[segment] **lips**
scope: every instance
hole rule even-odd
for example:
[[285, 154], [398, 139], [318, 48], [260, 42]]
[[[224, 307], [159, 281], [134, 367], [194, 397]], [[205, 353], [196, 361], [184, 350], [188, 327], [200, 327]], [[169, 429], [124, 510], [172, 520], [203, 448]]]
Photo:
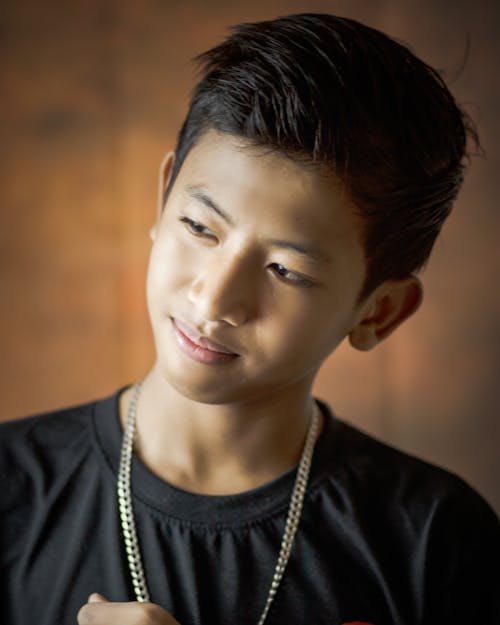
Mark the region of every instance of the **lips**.
[[239, 355], [226, 346], [213, 340], [201, 335], [192, 327], [175, 318], [172, 318], [173, 327], [181, 346], [188, 354], [196, 359], [205, 362], [212, 362], [232, 360]]

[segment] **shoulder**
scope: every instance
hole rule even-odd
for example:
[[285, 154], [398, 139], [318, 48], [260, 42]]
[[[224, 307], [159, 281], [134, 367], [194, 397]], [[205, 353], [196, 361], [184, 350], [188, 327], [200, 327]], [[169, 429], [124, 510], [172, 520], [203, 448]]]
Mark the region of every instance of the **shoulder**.
[[450, 471], [376, 440], [362, 433], [352, 431], [348, 436], [357, 441], [353, 446], [357, 451], [352, 458], [350, 471], [358, 474], [360, 481], [364, 482], [366, 495], [357, 497], [356, 501], [365, 500], [360, 506], [368, 535], [382, 545], [396, 562], [403, 553], [413, 585], [421, 596], [422, 622], [492, 622], [499, 610], [498, 593], [500, 586], [500, 522], [495, 512], [483, 497], [462, 478]]
[[382, 523], [390, 522], [415, 527], [438, 527], [453, 523], [455, 531], [466, 530], [470, 527], [485, 527], [498, 536], [500, 542], [500, 526], [497, 516], [482, 496], [463, 479], [451, 471], [387, 444], [335, 417], [332, 421], [332, 455], [329, 473], [331, 482], [350, 500], [357, 510], [368, 515], [374, 520], [378, 517]]
[[[421, 622], [491, 622], [491, 614], [498, 612], [498, 592], [500, 585], [500, 522], [492, 508], [479, 493], [458, 475], [378, 440], [343, 421], [333, 418], [330, 423], [328, 459], [323, 465], [326, 469], [316, 491], [317, 503], [339, 529], [344, 541], [387, 574], [402, 583], [406, 579], [417, 596], [425, 616]], [[457, 598], [464, 598], [459, 605]]]
[[[325, 430], [326, 436], [317, 449], [322, 473], [315, 476], [315, 536], [320, 531], [322, 544], [354, 553], [356, 561], [364, 571], [375, 565], [376, 574], [402, 602], [405, 587], [420, 615], [410, 621], [426, 623], [492, 623], [498, 621], [500, 577], [500, 523], [494, 511], [481, 495], [460, 477], [446, 469], [425, 461], [385, 443], [337, 418], [331, 418]], [[328, 521], [324, 530], [316, 521], [321, 512]], [[329, 533], [339, 537], [340, 547], [329, 538]]]
[[5, 512], [20, 505], [26, 505], [31, 496], [43, 497], [56, 485], [70, 480], [95, 456], [94, 451], [95, 446], [94, 417], [100, 406], [114, 404], [107, 398], [0, 423], [0, 510]]
[[7, 459], [11, 461], [15, 459], [20, 460], [27, 455], [32, 457], [41, 454], [50, 454], [50, 450], [65, 448], [74, 441], [86, 433], [91, 415], [96, 401], [85, 404], [63, 408], [48, 412], [32, 415], [14, 420], [0, 423], [0, 458], [5, 466]]

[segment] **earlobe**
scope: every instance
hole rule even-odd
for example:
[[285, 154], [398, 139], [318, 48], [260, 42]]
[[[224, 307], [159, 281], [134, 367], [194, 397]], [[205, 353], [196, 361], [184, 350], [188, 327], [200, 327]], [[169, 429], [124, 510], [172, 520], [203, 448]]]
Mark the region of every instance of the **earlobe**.
[[423, 300], [423, 290], [421, 282], [417, 277], [413, 275], [403, 279], [387, 281], [380, 285], [369, 298], [366, 305], [361, 319], [349, 333], [349, 340], [352, 346], [362, 351], [367, 351], [371, 349], [388, 336], [403, 322], [416, 312]]

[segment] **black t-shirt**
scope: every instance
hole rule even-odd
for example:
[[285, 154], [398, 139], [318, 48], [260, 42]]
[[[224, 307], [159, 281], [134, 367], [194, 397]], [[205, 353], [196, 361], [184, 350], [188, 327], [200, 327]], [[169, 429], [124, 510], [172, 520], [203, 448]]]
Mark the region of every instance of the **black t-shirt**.
[[[356, 622], [373, 625], [500, 625], [500, 528], [498, 519], [483, 499], [459, 478], [379, 442], [332, 416], [324, 405], [325, 426], [316, 446], [302, 517], [288, 565], [266, 623], [294, 625], [340, 625]], [[115, 602], [134, 600], [121, 537], [116, 497], [116, 477], [121, 440], [117, 393], [108, 398], [85, 405], [0, 425], [0, 622], [11, 625], [75, 625], [77, 613], [91, 592], [98, 592]], [[275, 567], [296, 469], [255, 490], [231, 496], [207, 496], [184, 492], [162, 481], [134, 458], [132, 480], [137, 527], [151, 600], [167, 609], [183, 625], [254, 625], [262, 612]]]

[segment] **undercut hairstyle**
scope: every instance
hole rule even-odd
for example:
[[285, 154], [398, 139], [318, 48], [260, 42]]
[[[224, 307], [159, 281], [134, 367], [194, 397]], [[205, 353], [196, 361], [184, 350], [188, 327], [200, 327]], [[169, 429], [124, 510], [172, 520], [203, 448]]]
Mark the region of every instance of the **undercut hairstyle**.
[[242, 24], [232, 27], [230, 36], [219, 45], [196, 57], [200, 70], [200, 80], [194, 88], [187, 115], [178, 136], [172, 175], [165, 195], [166, 199], [187, 154], [205, 132], [211, 129], [245, 139], [252, 145], [266, 148], [335, 175], [355, 207], [363, 225], [363, 243], [367, 264], [367, 274], [359, 299], [363, 299], [385, 280], [403, 278], [418, 271], [424, 266], [461, 185], [467, 157], [466, 148], [468, 135], [479, 147], [477, 134], [471, 120], [458, 106], [439, 73], [414, 55], [409, 49], [382, 33], [353, 20], [325, 14], [298, 14], [263, 22]]

